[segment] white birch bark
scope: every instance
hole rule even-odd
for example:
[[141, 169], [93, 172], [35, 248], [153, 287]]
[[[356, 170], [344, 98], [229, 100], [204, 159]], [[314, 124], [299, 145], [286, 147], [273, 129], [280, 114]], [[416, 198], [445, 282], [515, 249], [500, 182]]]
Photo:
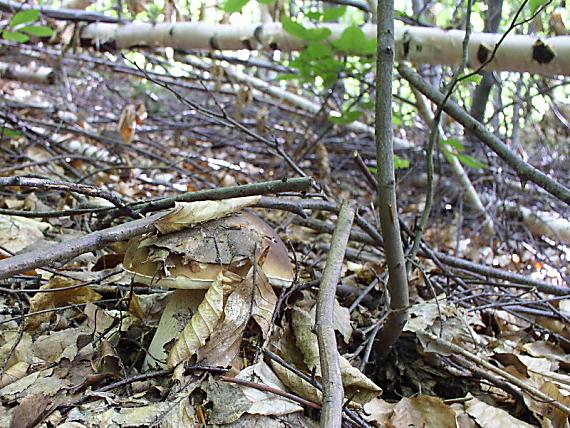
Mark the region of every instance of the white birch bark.
[[[201, 22], [184, 22], [180, 23], [135, 23], [131, 24], [95, 23], [87, 25], [81, 32], [82, 42], [96, 46], [120, 49], [141, 46], [158, 46], [189, 50], [194, 49], [210, 50], [214, 49], [231, 50], [246, 49], [253, 50], [266, 48], [290, 51], [303, 48], [304, 41], [290, 35], [283, 30], [280, 23], [251, 24], [247, 25], [212, 24]], [[559, 36], [542, 39], [532, 35], [508, 35], [501, 44], [493, 60], [486, 66], [484, 70], [496, 70], [526, 72], [548, 75], [570, 75], [570, 36]], [[457, 65], [461, 62], [464, 32], [460, 30], [445, 30], [427, 27], [399, 26], [395, 28], [396, 59], [426, 64]], [[490, 56], [502, 34], [480, 33], [473, 33], [470, 38], [469, 47], [469, 64], [471, 68], [477, 67]], [[331, 39], [337, 39], [346, 27], [342, 24], [322, 24], [332, 31]], [[375, 27], [369, 24], [361, 27], [368, 38], [376, 37]]]

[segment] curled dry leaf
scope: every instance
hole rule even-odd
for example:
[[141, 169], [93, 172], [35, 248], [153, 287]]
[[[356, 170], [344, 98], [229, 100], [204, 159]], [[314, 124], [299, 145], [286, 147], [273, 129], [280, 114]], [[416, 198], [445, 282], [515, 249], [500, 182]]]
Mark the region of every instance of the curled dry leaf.
[[32, 363], [32, 338], [30, 334], [24, 331], [21, 336], [18, 329], [0, 331], [0, 367], [8, 368], [20, 362]]
[[2, 375], [0, 377], [0, 388], [10, 384], [24, 377], [27, 373], [28, 367], [29, 369], [29, 364], [23, 361], [20, 361], [3, 371]]
[[155, 226], [162, 234], [166, 234], [178, 231], [195, 226], [197, 224], [227, 216], [255, 204], [260, 200], [261, 196], [251, 196], [215, 201], [200, 201], [185, 203], [177, 202], [173, 211], [156, 222]]
[[[304, 409], [293, 401], [278, 395], [269, 392], [243, 386], [239, 386], [243, 393], [251, 402], [251, 406], [247, 412], [251, 414], [272, 415], [280, 416], [295, 412], [299, 412]], [[245, 368], [238, 374], [237, 378], [262, 384], [278, 390], [285, 391], [285, 387], [271, 369], [265, 362], [262, 361], [254, 365]]]
[[277, 297], [271, 286], [267, 277], [263, 270], [257, 264], [257, 269], [252, 270], [253, 294], [252, 316], [260, 328], [265, 339], [268, 335], [271, 328], [271, 323], [277, 302]]
[[222, 318], [223, 313], [224, 301], [228, 294], [243, 280], [240, 276], [230, 271], [222, 271], [218, 275], [206, 293], [196, 312], [184, 329], [182, 333], [169, 353], [167, 363], [170, 368], [177, 366], [181, 362], [190, 359], [196, 352], [200, 348], [204, 345]]
[[[217, 366], [225, 366], [229, 365], [238, 353], [242, 337], [247, 323], [253, 314], [253, 308], [255, 304], [253, 293], [256, 288], [255, 284], [261, 277], [261, 268], [257, 264], [252, 266], [244, 279], [229, 296], [224, 307], [224, 318], [222, 322], [211, 336], [209, 342], [202, 348], [198, 352], [198, 360], [206, 364]], [[262, 309], [259, 313], [258, 319], [261, 320], [266, 311]]]

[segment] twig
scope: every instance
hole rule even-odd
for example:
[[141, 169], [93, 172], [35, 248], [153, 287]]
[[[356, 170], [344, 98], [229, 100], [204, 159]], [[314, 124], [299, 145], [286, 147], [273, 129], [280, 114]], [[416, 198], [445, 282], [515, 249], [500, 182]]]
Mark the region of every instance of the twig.
[[81, 237], [60, 243], [44, 249], [39, 249], [17, 255], [6, 259], [0, 260], [0, 279], [5, 279], [20, 273], [56, 262], [65, 261], [82, 254], [100, 249], [114, 242], [126, 240], [131, 238], [153, 230], [154, 222], [167, 213], [161, 212], [142, 219], [136, 220], [106, 229], [90, 233]]
[[491, 364], [480, 357], [468, 351], [461, 347], [427, 332], [423, 332], [422, 334], [439, 345], [447, 348], [457, 354], [459, 354], [468, 360], [503, 378], [512, 384], [531, 395], [536, 399], [555, 407], [567, 415], [570, 415], [570, 407], [550, 397], [541, 391], [503, 370]]
[[0, 177], [0, 187], [5, 186], [11, 186], [34, 187], [55, 190], [61, 190], [102, 198], [110, 202], [118, 208], [121, 213], [125, 212], [135, 219], [141, 217], [129, 207], [124, 204], [120, 197], [112, 192], [91, 186], [69, 182], [59, 181], [54, 181], [45, 179], [17, 176], [11, 177]]
[[317, 404], [294, 395], [272, 387], [266, 385], [248, 381], [242, 379], [234, 378], [226, 376], [222, 376], [219, 378], [223, 381], [236, 384], [243, 386], [252, 388], [268, 392], [287, 398], [300, 404], [307, 407], [319, 410], [322, 408]]
[[336, 227], [332, 237], [331, 249], [328, 255], [319, 290], [316, 308], [316, 323], [315, 328], [318, 341], [323, 390], [323, 406], [320, 423], [320, 427], [340, 427], [342, 423], [342, 413], [344, 393], [341, 375], [339, 357], [334, 329], [334, 304], [337, 285], [339, 281], [346, 248], [355, 214], [354, 209], [349, 202], [342, 202]]
[[[443, 110], [464, 127], [467, 132], [471, 132], [500, 157], [517, 173], [521, 181], [531, 181], [565, 203], [570, 204], [570, 189], [562, 184], [557, 182], [533, 166], [521, 159], [514, 153], [510, 150], [506, 144], [488, 130], [455, 102], [448, 100], [443, 107]], [[438, 90], [425, 81], [422, 77], [406, 65], [400, 64], [397, 71], [427, 97], [440, 106], [444, 101], [444, 95]]]

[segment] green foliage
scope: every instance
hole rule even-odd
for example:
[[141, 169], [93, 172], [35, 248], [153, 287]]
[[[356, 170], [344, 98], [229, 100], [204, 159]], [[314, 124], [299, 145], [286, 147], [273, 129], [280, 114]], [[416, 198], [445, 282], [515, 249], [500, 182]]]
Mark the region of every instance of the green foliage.
[[311, 11], [306, 13], [306, 16], [310, 19], [314, 21], [321, 21], [325, 22], [336, 21], [340, 19], [341, 17], [345, 15], [347, 9], [346, 6], [338, 6], [340, 7], [335, 7], [327, 9], [322, 12]]
[[531, 14], [535, 14], [546, 2], [546, 0], [529, 0], [529, 2], [528, 2], [531, 13]]
[[363, 112], [355, 110], [351, 110], [353, 111], [347, 111], [342, 113], [341, 116], [330, 116], [329, 119], [332, 123], [340, 125], [346, 125], [351, 123], [359, 119]]
[[[223, 5], [224, 12], [230, 13], [241, 12], [242, 8], [251, 0], [226, 0]], [[257, 0], [258, 3], [267, 5], [271, 4], [276, 0]]]
[[248, 0], [226, 0], [223, 5], [223, 9], [224, 11], [229, 13], [240, 12], [243, 7], [250, 1]]
[[[409, 168], [410, 164], [410, 162], [408, 159], [404, 159], [395, 154], [394, 155], [393, 159], [394, 165], [394, 169], [396, 170]], [[377, 173], [377, 168], [375, 167], [368, 167], [369, 171], [374, 175], [378, 174]]]
[[49, 37], [53, 34], [53, 30], [50, 27], [38, 25], [27, 25], [38, 20], [39, 18], [39, 11], [34, 9], [30, 9], [28, 10], [20, 11], [13, 15], [5, 29], [2, 32], [2, 38], [5, 40], [21, 43], [27, 42], [31, 36], [42, 37]]
[[291, 19], [287, 17], [283, 17], [281, 21], [284, 30], [293, 36], [301, 39], [308, 42], [318, 42], [326, 40], [331, 34], [331, 31], [327, 28], [308, 28], [304, 26], [298, 22]]
[[18, 12], [12, 17], [9, 23], [9, 27], [13, 28], [19, 25], [27, 23], [36, 21], [39, 17], [39, 10], [30, 9]]
[[42, 37], [48, 37], [52, 35], [53, 31], [50, 27], [44, 26], [31, 25], [29, 26], [22, 27], [18, 30], [21, 32], [24, 32], [29, 34], [33, 36]]
[[461, 142], [456, 139], [451, 138], [446, 140], [442, 140], [440, 145], [443, 153], [449, 161], [454, 155], [463, 165], [478, 170], [482, 170], [488, 168], [488, 165], [469, 155], [463, 154], [465, 148]]
[[[285, 16], [281, 22], [285, 31], [289, 34], [306, 42], [306, 49], [300, 52], [298, 56], [287, 65], [298, 70], [298, 74], [287, 74], [280, 77], [283, 81], [296, 78], [304, 82], [310, 82], [320, 78], [324, 87], [331, 87], [337, 81], [339, 73], [344, 70], [356, 75], [366, 71], [361, 64], [354, 64], [349, 61], [342, 61], [338, 59], [339, 54], [350, 55], [367, 55], [375, 52], [376, 46], [375, 40], [368, 40], [360, 28], [354, 25], [348, 27], [341, 35], [338, 40], [330, 42], [326, 40], [331, 36], [331, 32], [328, 28], [318, 27], [308, 27], [299, 22]], [[307, 16], [317, 21], [337, 20], [346, 13], [346, 7], [335, 7], [322, 12], [308, 12]], [[330, 118], [335, 123], [345, 122], [349, 123], [353, 121], [354, 113], [346, 117]], [[363, 64], [368, 60], [362, 60]]]
[[4, 128], [0, 128], [0, 140], [7, 139], [13, 139], [22, 136], [21, 132], [10, 128], [2, 127]]
[[361, 55], [373, 55], [376, 51], [376, 38], [367, 39], [365, 35], [361, 29], [355, 25], [351, 25], [344, 30], [338, 40], [333, 41], [332, 45], [338, 50], [348, 54]]
[[396, 170], [400, 169], [404, 169], [409, 168], [410, 164], [410, 162], [408, 159], [404, 159], [395, 154], [394, 155], [394, 167]]

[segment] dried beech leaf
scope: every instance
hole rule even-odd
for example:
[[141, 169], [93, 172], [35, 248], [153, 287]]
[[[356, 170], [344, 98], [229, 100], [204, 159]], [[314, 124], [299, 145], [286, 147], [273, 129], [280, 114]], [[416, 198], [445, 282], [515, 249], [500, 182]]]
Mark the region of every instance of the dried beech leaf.
[[265, 339], [269, 333], [271, 326], [273, 314], [277, 303], [277, 297], [271, 286], [267, 277], [261, 268], [257, 265], [255, 276], [253, 292], [253, 299], [252, 316], [261, 329], [264, 337]]
[[246, 326], [252, 314], [252, 295], [254, 287], [254, 268], [251, 267], [245, 278], [229, 296], [224, 307], [224, 318], [222, 322], [212, 334], [208, 343], [202, 348], [198, 350], [198, 361], [208, 365], [217, 366], [228, 366], [238, 353], [243, 333]]
[[[46, 292], [39, 292], [30, 299], [30, 312], [32, 312], [65, 306], [71, 304], [80, 304], [88, 302], [98, 301], [103, 297], [89, 287], [69, 288], [79, 282], [78, 281], [63, 277], [58, 276], [51, 278], [47, 284], [42, 286], [39, 290], [51, 290], [59, 288], [68, 288], [60, 291]], [[51, 314], [49, 312], [31, 316], [26, 319], [26, 329], [32, 330], [38, 327], [41, 323], [49, 321]]]
[[271, 360], [271, 365], [281, 382], [290, 390], [295, 394], [305, 399], [315, 403], [322, 403], [322, 393], [316, 388], [308, 382], [304, 380], [290, 370]]
[[222, 271], [218, 275], [206, 293], [204, 299], [198, 307], [197, 311], [186, 326], [168, 355], [168, 365], [171, 369], [176, 366], [181, 362], [190, 359], [196, 352], [200, 348], [204, 345], [220, 321], [223, 314], [224, 300], [229, 293], [233, 288], [243, 280], [240, 276], [229, 271]]
[[52, 402], [50, 398], [40, 393], [25, 397], [15, 409], [10, 427], [11, 428], [32, 428], [38, 424], [43, 413]]
[[456, 415], [454, 410], [437, 397], [424, 396], [409, 398], [404, 398], [393, 407], [393, 415], [391, 419], [391, 425], [398, 427], [410, 427], [414, 426], [421, 427], [431, 427], [452, 428], [456, 428]]
[[[243, 386], [239, 386], [244, 394], [251, 402], [251, 406], [247, 412], [251, 414], [256, 414], [282, 416], [294, 412], [298, 412], [304, 409], [293, 401], [270, 392]], [[263, 360], [256, 364], [243, 369], [236, 378], [248, 381], [255, 379], [255, 382], [281, 391], [285, 391], [285, 387], [276, 375]]]
[[163, 217], [155, 223], [156, 228], [163, 234], [166, 234], [181, 230], [209, 220], [217, 219], [231, 214], [253, 205], [260, 200], [261, 196], [251, 196], [215, 201], [200, 201], [185, 203], [176, 203], [174, 210], [167, 215]]
[[124, 142], [128, 144], [132, 141], [137, 126], [136, 119], [136, 106], [132, 104], [127, 104], [123, 109], [117, 125], [117, 130], [120, 134]]
[[[303, 354], [305, 363], [310, 370], [315, 370], [316, 376], [320, 378], [321, 373], [319, 352], [317, 336], [313, 332], [313, 327], [315, 323], [314, 311], [312, 311], [315, 302], [306, 294], [304, 299], [300, 301], [293, 309], [292, 314], [292, 323], [296, 344]], [[339, 355], [342, 381], [345, 388], [345, 394], [353, 399], [353, 401], [363, 404], [369, 401], [379, 394], [383, 391], [359, 370], [351, 365], [346, 359]]]
[[473, 398], [466, 402], [465, 406], [467, 414], [474, 418], [481, 428], [493, 428], [497, 427], [506, 428], [531, 428], [531, 425], [513, 417], [506, 411], [496, 407], [487, 404], [475, 398]]
[[0, 389], [7, 385], [11, 384], [11, 383], [23, 378], [27, 373], [28, 367], [29, 369], [29, 364], [23, 361], [20, 361], [5, 370], [0, 377]]

